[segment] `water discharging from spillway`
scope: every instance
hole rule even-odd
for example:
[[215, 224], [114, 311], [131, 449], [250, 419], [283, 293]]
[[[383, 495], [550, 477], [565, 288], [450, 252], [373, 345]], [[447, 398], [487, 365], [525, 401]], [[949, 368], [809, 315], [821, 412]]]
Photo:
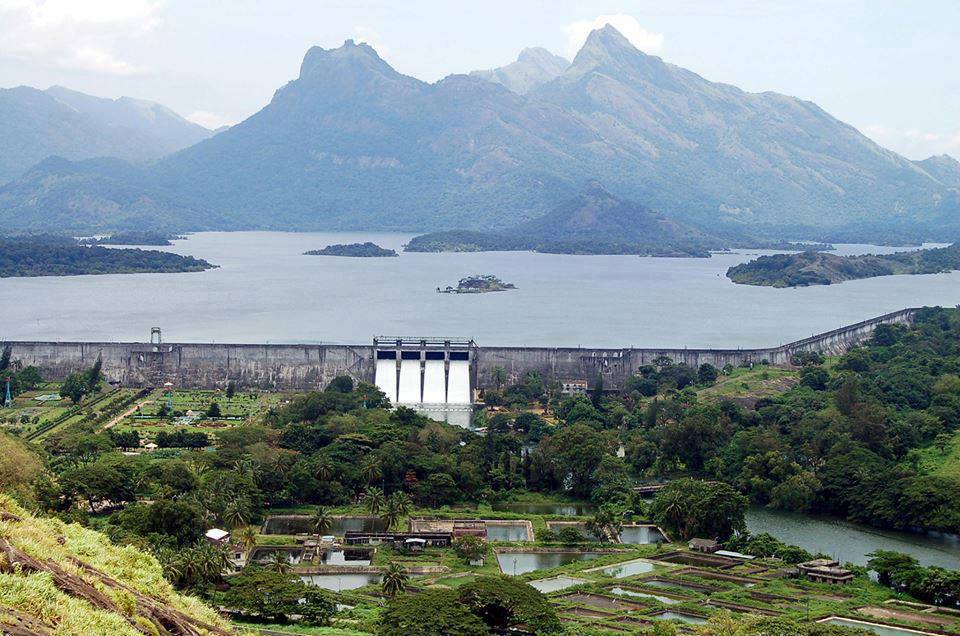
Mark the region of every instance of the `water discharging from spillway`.
[[416, 404], [422, 402], [421, 383], [421, 367], [420, 360], [403, 359], [401, 362], [399, 393], [397, 401], [398, 404]]
[[397, 387], [396, 360], [392, 359], [377, 359], [376, 363], [375, 378], [375, 382], [378, 388], [384, 392], [392, 404], [397, 403]]
[[468, 404], [471, 402], [470, 389], [470, 372], [469, 361], [451, 360], [449, 367], [448, 396], [447, 402], [451, 404]]
[[443, 404], [447, 402], [445, 375], [445, 365], [443, 360], [428, 360], [425, 361], [423, 385], [423, 403], [430, 404]]
[[393, 404], [408, 406], [424, 413], [434, 419], [469, 428], [472, 414], [471, 383], [471, 365], [468, 351], [441, 351], [428, 347], [417, 350], [403, 349], [378, 349], [375, 370], [375, 382]]

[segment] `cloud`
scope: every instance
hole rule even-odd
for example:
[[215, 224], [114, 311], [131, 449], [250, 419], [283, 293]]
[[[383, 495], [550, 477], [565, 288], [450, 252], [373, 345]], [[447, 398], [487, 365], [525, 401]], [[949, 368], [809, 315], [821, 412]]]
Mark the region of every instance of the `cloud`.
[[186, 119], [203, 127], [213, 130], [225, 126], [231, 126], [235, 124], [239, 121], [237, 118], [222, 114], [205, 111], [196, 111], [186, 116]]
[[897, 128], [876, 124], [871, 124], [863, 127], [863, 133], [882, 146], [895, 151], [911, 159], [923, 159], [934, 155], [949, 154], [960, 159], [960, 130], [952, 132], [937, 132], [927, 131], [916, 128]]
[[586, 40], [590, 32], [609, 24], [619, 31], [637, 48], [647, 53], [658, 53], [662, 47], [664, 40], [663, 34], [650, 31], [641, 26], [639, 22], [633, 16], [625, 14], [599, 15], [592, 20], [582, 20], [566, 25], [563, 29], [567, 36], [567, 53], [570, 58], [574, 57]]
[[111, 75], [131, 75], [143, 72], [137, 65], [120, 57], [116, 52], [117, 44], [122, 40], [141, 36], [153, 30], [160, 22], [158, 14], [164, 0], [0, 0], [0, 56], [35, 63], [43, 66], [78, 70]]

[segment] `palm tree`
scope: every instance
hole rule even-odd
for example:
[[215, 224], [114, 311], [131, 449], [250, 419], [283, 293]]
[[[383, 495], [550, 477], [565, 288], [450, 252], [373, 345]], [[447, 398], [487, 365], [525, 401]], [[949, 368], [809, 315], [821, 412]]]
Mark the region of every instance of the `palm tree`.
[[236, 529], [246, 525], [249, 521], [247, 511], [235, 501], [231, 501], [225, 508], [222, 516], [224, 523], [232, 529]]
[[386, 502], [383, 491], [380, 489], [375, 487], [371, 487], [362, 495], [362, 500], [369, 513], [373, 515], [378, 515], [384, 508]]
[[407, 515], [409, 513], [412, 506], [412, 501], [407, 493], [400, 491], [396, 491], [390, 495], [388, 502], [388, 506], [393, 506], [401, 516]]
[[255, 528], [251, 526], [246, 526], [235, 535], [238, 543], [243, 549], [245, 552], [249, 553], [256, 544], [257, 540], [258, 534]]
[[373, 483], [381, 474], [381, 466], [378, 460], [374, 459], [369, 459], [361, 468], [361, 474], [368, 484]]
[[317, 546], [316, 551], [318, 556], [320, 551], [319, 545], [320, 545], [321, 536], [329, 532], [333, 524], [333, 519], [327, 507], [323, 506], [318, 506], [311, 520], [311, 526], [317, 537]]
[[402, 515], [397, 508], [392, 498], [388, 500], [387, 504], [380, 517], [384, 524], [386, 532], [388, 531], [398, 522]]
[[334, 471], [334, 467], [331, 461], [327, 458], [320, 458], [317, 462], [314, 468], [315, 472], [315, 476], [319, 481], [324, 482], [328, 481], [333, 477]]
[[286, 552], [282, 550], [277, 550], [272, 553], [267, 565], [268, 570], [281, 574], [287, 574], [290, 570], [290, 563]]
[[386, 567], [382, 576], [382, 590], [385, 595], [391, 598], [405, 591], [409, 578], [399, 563], [391, 561]]

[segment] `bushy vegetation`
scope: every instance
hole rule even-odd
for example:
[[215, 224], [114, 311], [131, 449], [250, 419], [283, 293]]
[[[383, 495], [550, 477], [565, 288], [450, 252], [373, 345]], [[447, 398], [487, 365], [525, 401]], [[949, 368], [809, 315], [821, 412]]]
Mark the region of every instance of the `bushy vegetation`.
[[329, 245], [321, 249], [304, 252], [304, 255], [339, 256], [346, 257], [398, 257], [396, 250], [383, 248], [370, 241], [362, 243], [344, 244], [337, 244]]
[[798, 254], [779, 254], [764, 256], [730, 268], [726, 274], [734, 283], [780, 287], [792, 287], [814, 285], [827, 285], [849, 280], [900, 274], [925, 274], [947, 272], [960, 269], [960, 243], [948, 247], [927, 249], [882, 255], [872, 255], [840, 256], [828, 253], [808, 251]]
[[51, 276], [157, 272], [190, 272], [201, 271], [215, 267], [205, 260], [171, 253], [152, 250], [107, 248], [99, 246], [82, 246], [69, 239], [53, 237], [38, 237], [6, 238], [0, 237], [0, 277]]

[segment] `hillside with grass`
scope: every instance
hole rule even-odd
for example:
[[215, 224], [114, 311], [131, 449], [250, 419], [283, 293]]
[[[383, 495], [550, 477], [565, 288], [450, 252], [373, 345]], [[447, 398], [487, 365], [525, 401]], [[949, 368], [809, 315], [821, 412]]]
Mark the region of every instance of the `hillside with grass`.
[[157, 560], [146, 552], [133, 546], [117, 547], [103, 534], [57, 520], [33, 516], [5, 495], [0, 495], [0, 631], [15, 634], [110, 634], [114, 636], [138, 636], [142, 634], [163, 634], [190, 636], [203, 634], [223, 635], [236, 633], [213, 610], [194, 598], [177, 593], [165, 578]]

